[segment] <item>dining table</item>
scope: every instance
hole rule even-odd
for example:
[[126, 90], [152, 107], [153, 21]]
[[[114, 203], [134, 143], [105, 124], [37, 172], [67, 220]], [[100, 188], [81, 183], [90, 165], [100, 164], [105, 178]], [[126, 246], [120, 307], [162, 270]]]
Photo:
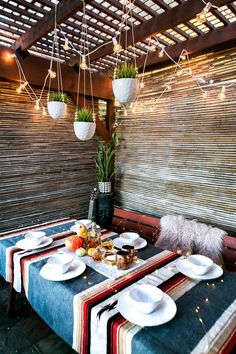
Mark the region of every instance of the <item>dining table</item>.
[[[96, 262], [90, 256], [78, 257], [75, 253], [72, 268], [67, 273], [59, 275], [51, 273], [47, 261], [53, 254], [70, 253], [65, 247], [65, 238], [75, 234], [73, 227], [77, 219], [66, 218], [0, 234], [0, 274], [13, 288], [17, 292], [24, 292], [31, 306], [48, 325], [56, 333], [77, 352], [83, 354], [184, 354], [217, 353], [228, 354], [234, 351], [236, 340], [236, 274], [228, 271], [217, 268], [216, 276], [191, 276], [192, 273], [181, 271], [182, 264], [187, 265], [188, 259], [179, 254], [152, 246], [142, 239], [137, 251], [137, 258], [128, 269], [120, 269], [105, 262]], [[136, 287], [145, 284], [155, 286], [164, 291], [164, 300], [151, 314], [143, 314], [130, 298], [130, 291]], [[23, 249], [19, 246], [29, 230], [45, 232], [47, 238], [41, 246]], [[120, 245], [119, 234], [110, 230], [102, 230], [102, 239], [112, 239], [114, 243]]]

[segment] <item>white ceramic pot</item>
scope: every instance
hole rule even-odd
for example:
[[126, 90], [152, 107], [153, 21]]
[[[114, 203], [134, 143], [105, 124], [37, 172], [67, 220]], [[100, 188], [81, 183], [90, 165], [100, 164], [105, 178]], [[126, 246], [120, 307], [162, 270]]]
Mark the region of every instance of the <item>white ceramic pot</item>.
[[76, 137], [80, 140], [85, 141], [91, 139], [94, 135], [96, 128], [96, 123], [94, 122], [74, 122], [74, 130]]
[[111, 193], [111, 182], [98, 182], [98, 185], [100, 193]]
[[124, 78], [120, 79], [117, 79], [112, 81], [113, 92], [116, 99], [116, 100], [122, 104], [126, 104], [131, 102], [135, 100], [137, 97], [139, 89], [139, 80], [135, 78]]
[[67, 108], [67, 104], [63, 102], [51, 101], [50, 100], [47, 104], [48, 112], [51, 118], [55, 119], [56, 120], [62, 118], [66, 115]]

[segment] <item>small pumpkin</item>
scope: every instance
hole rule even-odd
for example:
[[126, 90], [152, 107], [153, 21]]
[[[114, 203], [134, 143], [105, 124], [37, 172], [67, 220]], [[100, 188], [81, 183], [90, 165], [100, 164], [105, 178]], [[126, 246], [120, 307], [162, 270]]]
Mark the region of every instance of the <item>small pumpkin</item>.
[[92, 257], [93, 255], [97, 250], [96, 248], [89, 248], [87, 252], [88, 256]]
[[82, 247], [81, 247], [77, 249], [75, 253], [76, 253], [77, 256], [82, 257], [86, 255], [86, 250]]
[[83, 237], [81, 238], [86, 238], [88, 233], [87, 227], [85, 225], [81, 224], [76, 224], [76, 226], [75, 230], [78, 236]]
[[72, 251], [76, 251], [78, 248], [82, 247], [83, 243], [83, 239], [81, 237], [77, 236], [70, 236], [66, 238], [65, 242], [65, 246], [66, 246], [68, 250]]

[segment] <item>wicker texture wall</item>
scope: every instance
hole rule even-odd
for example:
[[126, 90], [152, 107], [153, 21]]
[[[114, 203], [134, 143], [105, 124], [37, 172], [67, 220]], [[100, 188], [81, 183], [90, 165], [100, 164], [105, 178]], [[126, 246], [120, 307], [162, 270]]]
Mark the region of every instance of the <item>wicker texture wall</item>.
[[44, 116], [39, 112], [34, 110], [34, 105], [25, 93], [18, 95], [16, 92], [17, 84], [0, 80], [0, 211], [0, 232], [67, 216], [83, 217], [87, 214], [90, 192], [96, 183], [95, 169], [93, 160], [96, 148], [96, 139], [86, 142], [79, 142], [74, 134], [72, 117], [74, 112], [73, 102], [69, 100], [67, 117], [56, 122], [48, 116]]
[[172, 89], [166, 92], [162, 97], [158, 99], [164, 85], [174, 78], [174, 70], [172, 66], [151, 72], [146, 75], [144, 80], [145, 86], [141, 91], [136, 112], [130, 113], [125, 118], [122, 114], [118, 114], [118, 121], [120, 125], [118, 131], [123, 139], [116, 160], [119, 171], [116, 181], [116, 205], [123, 208], [159, 216], [172, 213], [180, 214], [222, 227], [229, 230], [236, 230], [236, 86], [231, 87], [226, 91], [227, 97], [223, 102], [217, 97], [221, 87], [224, 83], [229, 84], [236, 79], [236, 48], [215, 54], [202, 55], [192, 60], [193, 74], [199, 77], [211, 78], [216, 81], [211, 87], [207, 87], [208, 97], [204, 99], [201, 92], [190, 76], [185, 74], [171, 83]]

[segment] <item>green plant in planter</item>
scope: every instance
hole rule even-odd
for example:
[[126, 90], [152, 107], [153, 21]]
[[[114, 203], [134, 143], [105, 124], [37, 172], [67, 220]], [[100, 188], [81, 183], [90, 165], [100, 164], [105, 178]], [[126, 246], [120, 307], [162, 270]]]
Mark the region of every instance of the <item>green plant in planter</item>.
[[65, 93], [59, 92], [55, 92], [55, 91], [50, 93], [49, 102], [62, 102], [67, 103], [68, 99], [68, 95]]
[[116, 148], [118, 145], [118, 139], [115, 133], [113, 133], [112, 137], [108, 144], [107, 145], [102, 141], [99, 142], [97, 150], [97, 155], [95, 159], [95, 164], [98, 174], [98, 181], [101, 182], [110, 182], [112, 178], [115, 174], [116, 172], [116, 168], [115, 168], [113, 159], [115, 154]]
[[138, 71], [134, 64], [128, 63], [123, 63], [122, 65], [117, 67], [114, 72], [114, 79], [131, 78], [136, 78], [138, 74]]
[[78, 121], [83, 122], [93, 122], [93, 116], [92, 111], [86, 108], [79, 108], [76, 113], [75, 116], [75, 121], [78, 122]]

